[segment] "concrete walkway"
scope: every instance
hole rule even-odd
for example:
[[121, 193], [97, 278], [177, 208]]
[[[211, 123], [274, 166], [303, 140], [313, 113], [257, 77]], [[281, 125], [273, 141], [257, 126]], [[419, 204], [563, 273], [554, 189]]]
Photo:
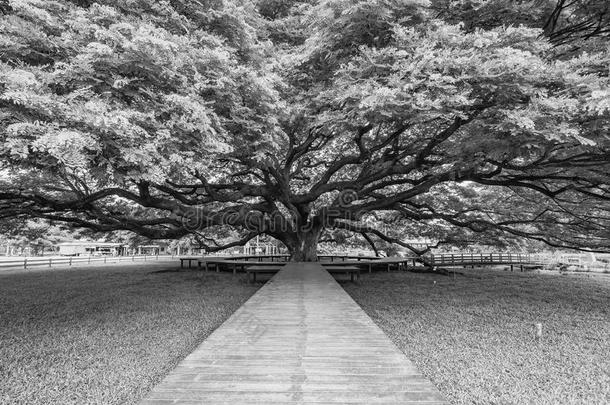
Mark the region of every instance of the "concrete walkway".
[[326, 270], [316, 263], [292, 263], [287, 265], [173, 370], [149, 395], [142, 404], [349, 404], [445, 404], [444, 399], [436, 389], [397, 348], [340, 286]]

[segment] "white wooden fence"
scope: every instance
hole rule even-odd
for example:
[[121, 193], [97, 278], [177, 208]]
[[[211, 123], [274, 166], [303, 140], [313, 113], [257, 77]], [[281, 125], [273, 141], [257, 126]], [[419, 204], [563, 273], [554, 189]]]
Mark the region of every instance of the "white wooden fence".
[[170, 255], [134, 255], [132, 256], [111, 256], [65, 257], [34, 258], [30, 257], [29, 258], [9, 259], [0, 261], [0, 269], [16, 268], [29, 269], [33, 268], [56, 267], [89, 264], [106, 264], [124, 262], [141, 262], [167, 260], [175, 259], [176, 256]]

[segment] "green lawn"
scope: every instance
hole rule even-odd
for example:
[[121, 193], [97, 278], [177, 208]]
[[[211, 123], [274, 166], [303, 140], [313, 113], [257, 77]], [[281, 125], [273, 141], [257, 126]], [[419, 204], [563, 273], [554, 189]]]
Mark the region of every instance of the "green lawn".
[[[409, 358], [431, 379], [452, 404], [610, 404], [610, 277], [595, 278], [482, 270], [464, 270], [464, 276], [450, 277], [432, 274], [396, 273], [378, 273], [364, 278], [361, 285], [343, 285], [351, 295]], [[542, 341], [535, 341], [535, 323], [543, 323]]]
[[117, 267], [92, 267], [69, 270], [48, 270], [26, 273], [0, 274], [0, 404], [114, 404], [135, 403], [181, 359], [189, 353], [259, 288], [247, 285], [244, 279], [227, 274], [193, 272], [154, 272], [162, 269], [176, 267], [168, 264], [143, 264]]

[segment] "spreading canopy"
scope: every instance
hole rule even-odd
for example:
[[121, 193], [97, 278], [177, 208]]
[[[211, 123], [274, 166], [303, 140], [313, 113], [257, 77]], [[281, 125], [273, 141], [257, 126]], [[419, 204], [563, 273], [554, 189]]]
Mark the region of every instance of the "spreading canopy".
[[130, 230], [151, 238], [179, 238], [193, 233], [207, 238], [217, 229], [233, 228], [241, 234], [233, 243], [207, 246], [212, 250], [243, 243], [259, 234], [267, 234], [285, 243], [296, 260], [314, 260], [318, 241], [345, 232], [358, 233], [373, 245], [380, 240], [409, 246], [404, 236], [424, 236], [448, 243], [480, 239], [498, 242], [530, 237], [554, 246], [603, 250], [609, 248], [610, 127], [609, 50], [603, 47], [561, 58], [540, 27], [512, 26], [467, 29], [464, 24], [439, 19], [432, 4], [423, 0], [345, 0], [276, 2], [269, 0], [258, 3], [221, 1], [201, 2], [100, 1], [89, 4], [68, 1], [14, 0], [1, 25], [0, 94], [1, 215], [5, 217], [37, 217], [64, 221], [102, 231]]

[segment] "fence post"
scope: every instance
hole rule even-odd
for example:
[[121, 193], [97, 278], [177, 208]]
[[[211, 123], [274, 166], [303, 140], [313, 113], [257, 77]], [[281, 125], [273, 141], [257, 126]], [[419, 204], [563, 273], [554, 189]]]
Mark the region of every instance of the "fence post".
[[72, 257], [70, 257], [69, 260], [69, 266], [72, 266]]
[[25, 258], [24, 261], [24, 269], [27, 269], [27, 258]]
[[49, 266], [51, 269], [52, 265], [52, 258], [49, 258]]
[[104, 256], [104, 264], [108, 263], [107, 262], [107, 258], [108, 257]]

